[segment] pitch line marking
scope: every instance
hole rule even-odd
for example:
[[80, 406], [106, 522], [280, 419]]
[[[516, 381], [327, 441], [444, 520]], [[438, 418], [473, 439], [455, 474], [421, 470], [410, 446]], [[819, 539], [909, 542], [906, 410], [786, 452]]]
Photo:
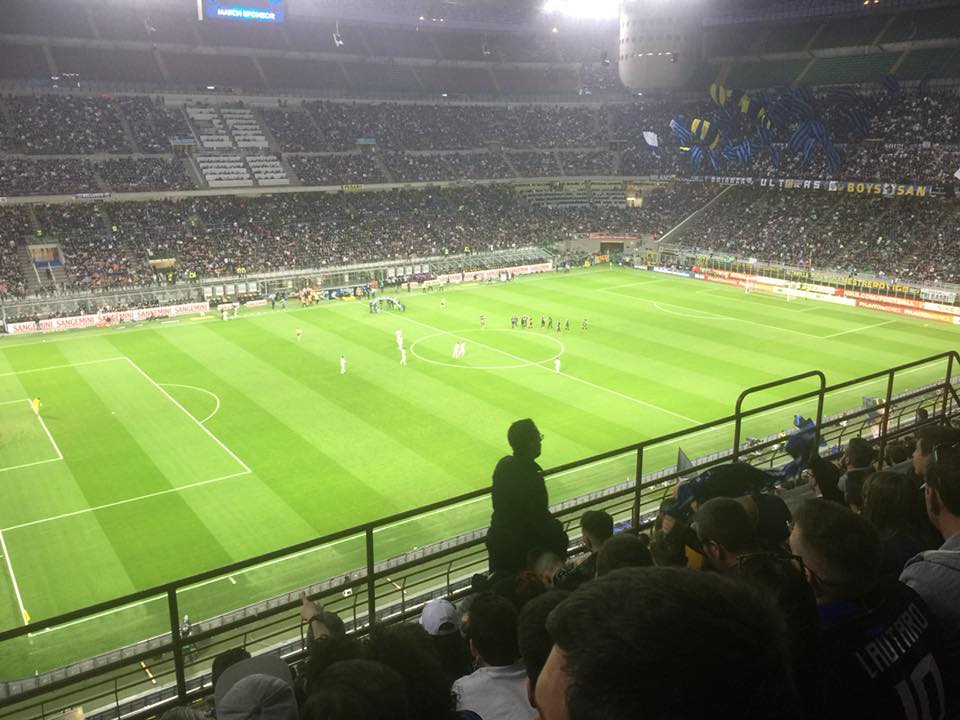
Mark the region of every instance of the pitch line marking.
[[[410, 346], [410, 351], [413, 356], [421, 360], [432, 364], [460, 369], [479, 370], [506, 370], [524, 367], [531, 363], [538, 364], [551, 361], [565, 352], [565, 345], [553, 336], [541, 334], [531, 335], [531, 337], [546, 337], [560, 346], [559, 352], [541, 361], [527, 361], [514, 365], [482, 365], [484, 366], [459, 364], [452, 362], [433, 360], [425, 357], [416, 352], [415, 348], [419, 343], [438, 336], [451, 334], [447, 332], [441, 331], [416, 339]], [[498, 329], [484, 329], [483, 333], [498, 332], [515, 333], [515, 330], [502, 328]], [[481, 329], [468, 329], [455, 331], [458, 336], [472, 332], [481, 332]]]
[[0, 377], [16, 376], [18, 375], [60, 369], [70, 368], [123, 360], [130, 360], [125, 356], [114, 357], [97, 360], [86, 361], [36, 368], [0, 373]]
[[177, 387], [191, 389], [208, 395], [214, 398], [216, 404], [214, 410], [205, 418], [199, 421], [201, 425], [206, 422], [219, 412], [221, 405], [220, 398], [214, 393], [208, 390], [196, 386], [173, 383], [160, 383], [158, 384], [164, 387]]
[[[95, 619], [120, 612], [129, 608], [140, 607], [153, 602], [160, 602], [164, 598], [150, 598], [116, 608], [106, 610], [96, 614], [44, 629], [38, 633], [31, 633], [28, 637], [33, 637], [57, 630], [63, 629]], [[300, 557], [308, 553], [329, 549], [344, 542], [357, 539], [357, 537], [346, 537], [318, 547], [311, 548], [286, 556], [280, 557], [246, 569], [244, 572], [264, 568], [295, 558]], [[221, 576], [203, 581], [183, 588], [181, 592], [203, 587], [217, 582], [228, 581], [233, 584], [237, 584], [232, 576]]]
[[[662, 412], [694, 424], [701, 424], [697, 420], [670, 410], [622, 393], [620, 392], [564, 372], [560, 372], [559, 375], [620, 397], [627, 400], [654, 410]], [[533, 362], [509, 352], [483, 343], [473, 339], [463, 337], [454, 332], [445, 330], [411, 318], [405, 318], [409, 321], [427, 328], [436, 332], [465, 340], [470, 340], [473, 344], [505, 355], [527, 365], [540, 368], [556, 375], [554, 370], [543, 365]]]
[[[18, 465], [0, 468], [0, 473], [34, 466], [64, 460], [63, 455], [41, 416], [37, 413], [36, 416], [57, 454], [57, 457]], [[19, 400], [0, 402], [0, 406], [16, 404], [24, 402], [32, 405], [30, 399], [24, 398]]]
[[865, 326], [858, 327], [824, 336], [822, 336], [822, 339], [829, 339], [852, 333], [858, 332], [887, 325], [888, 325], [897, 321], [893, 319]]
[[28, 616], [24, 605], [19, 587], [12, 565], [9, 552], [4, 539], [2, 531], [0, 531], [0, 548], [2, 550], [12, 585], [23, 623], [25, 625], [29, 624], [27, 620]]
[[211, 484], [241, 476], [252, 474], [251, 470], [247, 470], [215, 478], [150, 493], [135, 497], [86, 508], [49, 517], [18, 524], [3, 528], [0, 532], [6, 532], [46, 523], [123, 505]]
[[218, 438], [188, 411], [159, 384], [138, 365], [131, 358], [127, 357], [126, 359], [134, 369], [135, 369], [164, 395], [212, 439], [243, 468], [245, 473], [252, 473], [251, 468], [243, 461]]

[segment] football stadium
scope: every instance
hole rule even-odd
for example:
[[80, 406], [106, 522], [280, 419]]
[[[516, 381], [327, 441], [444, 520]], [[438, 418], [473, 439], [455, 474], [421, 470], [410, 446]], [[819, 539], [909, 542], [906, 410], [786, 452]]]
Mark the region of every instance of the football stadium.
[[502, 720], [661, 717], [952, 718], [960, 711], [960, 2], [928, 0], [523, 0], [3, 0], [0, 13], [0, 719]]

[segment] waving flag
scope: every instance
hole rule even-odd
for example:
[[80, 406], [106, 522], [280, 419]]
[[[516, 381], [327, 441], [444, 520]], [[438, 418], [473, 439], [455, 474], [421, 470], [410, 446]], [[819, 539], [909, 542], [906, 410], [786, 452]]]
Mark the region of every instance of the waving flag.
[[643, 137], [648, 146], [655, 148], [659, 147], [659, 139], [656, 133], [649, 131], [643, 131]]

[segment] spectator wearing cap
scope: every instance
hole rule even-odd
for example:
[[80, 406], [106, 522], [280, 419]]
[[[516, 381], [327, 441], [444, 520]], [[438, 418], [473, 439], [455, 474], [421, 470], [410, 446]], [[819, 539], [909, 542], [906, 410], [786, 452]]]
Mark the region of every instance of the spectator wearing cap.
[[436, 598], [426, 603], [421, 613], [420, 624], [429, 636], [440, 659], [444, 670], [451, 682], [471, 672], [470, 656], [465, 642], [460, 632], [460, 618], [453, 604], [444, 598]]
[[843, 458], [844, 474], [840, 477], [839, 486], [844, 495], [845, 501], [854, 511], [859, 512], [863, 505], [863, 485], [865, 481], [875, 470], [873, 465], [874, 457], [874, 450], [864, 438], [854, 437], [849, 442], [844, 451]]
[[554, 645], [538, 678], [535, 693], [538, 720], [602, 720], [733, 718], [740, 720], [791, 720], [799, 717], [789, 660], [782, 638], [783, 621], [748, 589], [715, 574], [677, 568], [632, 568], [611, 573], [580, 587], [550, 613], [546, 624]]
[[529, 720], [533, 712], [527, 697], [527, 677], [518, 646], [518, 613], [507, 599], [491, 594], [482, 594], [471, 605], [468, 632], [469, 647], [478, 669], [453, 684], [458, 709], [473, 711], [485, 720]]
[[281, 658], [271, 655], [262, 655], [237, 662], [227, 668], [220, 676], [215, 686], [215, 710], [217, 720], [298, 720], [298, 708], [295, 696], [292, 676], [287, 665]]
[[539, 547], [553, 552], [563, 560], [567, 554], [567, 537], [560, 522], [550, 514], [548, 498], [542, 468], [535, 462], [541, 453], [543, 436], [532, 419], [523, 419], [513, 423], [508, 430], [508, 441], [514, 453], [499, 460], [493, 473], [492, 494], [493, 513], [487, 539], [491, 573], [495, 576], [513, 574], [523, 569], [530, 551]]
[[[920, 595], [938, 618], [944, 639], [944, 665], [949, 669], [956, 689], [960, 675], [960, 446], [939, 447], [926, 466], [925, 501], [929, 518], [944, 540], [939, 549], [926, 551], [909, 560], [899, 578]], [[953, 696], [952, 716], [960, 716], [960, 698], [956, 691]]]
[[790, 539], [791, 551], [802, 559], [805, 575], [816, 597], [821, 628], [823, 681], [825, 701], [824, 718], [846, 718], [905, 719], [919, 717], [944, 717], [944, 679], [940, 670], [936, 619], [918, 594], [899, 581], [880, 578], [880, 536], [865, 518], [838, 504], [819, 499], [806, 501], [797, 510]]

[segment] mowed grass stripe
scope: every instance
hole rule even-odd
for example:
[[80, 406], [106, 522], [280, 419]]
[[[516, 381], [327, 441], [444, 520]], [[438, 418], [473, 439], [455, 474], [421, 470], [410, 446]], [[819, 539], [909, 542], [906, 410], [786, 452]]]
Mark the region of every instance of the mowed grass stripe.
[[[494, 363], [520, 366], [497, 371], [475, 371], [466, 368], [481, 351], [479, 343], [491, 343], [493, 348], [524, 339], [519, 335], [512, 337], [507, 333], [482, 332], [478, 328], [426, 340], [419, 339], [435, 334], [433, 330], [419, 326], [418, 313], [399, 316], [396, 323], [406, 325], [405, 339], [408, 345], [408, 368], [385, 368], [424, 409], [426, 422], [441, 427], [463, 423], [464, 418], [481, 417], [490, 418], [478, 431], [484, 432], [487, 441], [476, 447], [478, 457], [487, 458], [504, 452], [505, 427], [531, 407], [549, 404], [549, 415], [538, 418], [541, 425], [556, 434], [559, 429], [553, 418], [579, 417], [583, 429], [607, 425], [606, 432], [632, 433], [636, 430], [626, 423], [622, 425], [594, 413], [595, 398], [565, 381], [496, 350], [484, 352], [483, 359], [492, 358]], [[395, 346], [383, 351], [386, 339], [393, 343], [393, 334], [378, 341], [360, 327], [341, 331], [350, 333], [352, 342], [364, 343], [371, 352], [397, 353]], [[561, 433], [562, 446], [572, 454], [590, 448], [582, 433]], [[451, 366], [439, 366], [424, 362], [409, 349], [415, 342], [421, 353], [435, 345], [438, 349], [438, 360], [451, 361]], [[450, 358], [451, 345], [461, 336], [468, 345], [468, 357], [457, 368]], [[544, 345], [531, 337], [530, 353], [536, 358], [545, 355]], [[437, 381], [444, 383], [449, 392], [437, 392]], [[483, 467], [483, 475], [487, 476], [490, 469]], [[510, 353], [524, 349], [511, 347]], [[457, 462], [464, 462], [461, 454]]]
[[[292, 502], [277, 493], [274, 480], [301, 478], [302, 468], [290, 461], [301, 451], [301, 443], [270, 415], [266, 416], [244, 393], [224, 383], [222, 377], [213, 370], [219, 366], [202, 363], [181, 350], [171, 339], [184, 334], [149, 333], [138, 339], [136, 347], [129, 347], [128, 338], [116, 341], [119, 350], [143, 355], [142, 364], [149, 369], [151, 359], [161, 357], [170, 362], [170, 368], [155, 368], [156, 373], [168, 374], [188, 385], [208, 389], [220, 397], [221, 409], [206, 425], [226, 444], [248, 460], [258, 472], [226, 479], [221, 482], [189, 489], [181, 495], [214, 535], [223, 539], [222, 543], [233, 559], [238, 560], [258, 554], [266, 547], [294, 544], [312, 536], [316, 532], [302, 501]], [[265, 479], [261, 475], [267, 463], [262, 463], [261, 444], [275, 451], [279, 467]], [[197, 329], [191, 329], [190, 335], [193, 342], [199, 342]], [[307, 488], [303, 488], [300, 497], [306, 494]]]

